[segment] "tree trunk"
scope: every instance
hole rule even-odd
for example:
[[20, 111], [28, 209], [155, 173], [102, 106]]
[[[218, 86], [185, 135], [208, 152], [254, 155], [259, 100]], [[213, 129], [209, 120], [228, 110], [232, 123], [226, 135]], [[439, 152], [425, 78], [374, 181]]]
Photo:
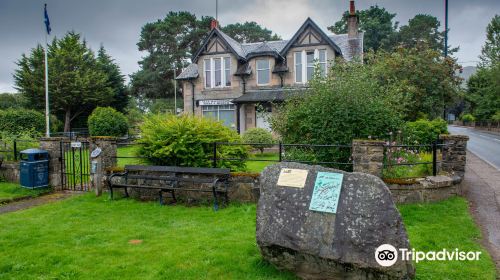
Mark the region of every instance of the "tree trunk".
[[72, 110], [68, 109], [65, 112], [65, 119], [64, 128], [64, 132], [70, 132], [71, 126], [70, 127], [71, 121], [71, 111]]

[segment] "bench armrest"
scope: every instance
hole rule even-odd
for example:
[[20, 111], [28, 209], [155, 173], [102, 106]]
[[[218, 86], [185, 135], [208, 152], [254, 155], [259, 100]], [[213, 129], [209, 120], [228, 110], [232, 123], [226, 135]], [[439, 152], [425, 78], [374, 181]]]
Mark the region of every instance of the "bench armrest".
[[112, 179], [115, 177], [120, 177], [127, 176], [128, 172], [126, 170], [125, 172], [115, 173], [111, 174], [108, 178], [108, 180], [107, 180], [109, 185], [112, 185]]

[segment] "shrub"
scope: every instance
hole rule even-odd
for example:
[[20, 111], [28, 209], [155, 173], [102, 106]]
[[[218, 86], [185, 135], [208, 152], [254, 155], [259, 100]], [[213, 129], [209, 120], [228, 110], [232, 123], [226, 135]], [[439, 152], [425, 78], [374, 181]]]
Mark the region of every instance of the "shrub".
[[[398, 130], [402, 122], [401, 117], [393, 103], [398, 101], [390, 91], [377, 85], [377, 80], [371, 75], [370, 68], [355, 63], [345, 64], [337, 62], [327, 78], [315, 80], [310, 83], [311, 87], [307, 92], [292, 94], [292, 98], [287, 101], [284, 106], [278, 107], [277, 113], [270, 118], [273, 129], [279, 133], [285, 143], [324, 144], [350, 144], [353, 139], [371, 136], [382, 136], [391, 131]], [[351, 154], [349, 149], [326, 147], [328, 148], [317, 148], [312, 151], [303, 150], [309, 155], [300, 156], [300, 158], [313, 158], [317, 161], [328, 162], [348, 162]]]
[[244, 143], [261, 143], [265, 145], [253, 145], [251, 146], [255, 149], [259, 149], [263, 154], [264, 148], [271, 147], [275, 142], [275, 141], [272, 135], [268, 130], [261, 128], [251, 128], [244, 132], [242, 139]]
[[14, 109], [0, 110], [0, 130], [10, 135], [14, 136], [23, 134], [28, 131], [32, 136], [38, 136], [42, 135], [45, 130], [45, 117], [43, 113], [33, 110], [25, 109]]
[[440, 118], [438, 118], [431, 121], [423, 119], [412, 122], [407, 122], [404, 127], [403, 136], [404, 137], [403, 142], [410, 144], [430, 144], [437, 140], [440, 134], [447, 134], [447, 122]]
[[498, 111], [490, 118], [494, 121], [500, 122], [500, 111]]
[[465, 114], [461, 116], [461, 120], [466, 123], [471, 122], [473, 122], [477, 119], [471, 114]]
[[[222, 142], [241, 143], [241, 139], [237, 132], [225, 126], [220, 122], [215, 121], [208, 118], [204, 118], [187, 115], [177, 116], [169, 114], [148, 115], [140, 126], [141, 132], [141, 138], [137, 141], [141, 145], [138, 151], [140, 155], [144, 156], [152, 163], [158, 165], [173, 165], [193, 167], [212, 167], [213, 147], [213, 142]], [[244, 159], [248, 158], [248, 152], [246, 146], [234, 145], [221, 145], [217, 147], [217, 158], [240, 158], [243, 160], [218, 160], [218, 167], [230, 168], [233, 170], [242, 170], [245, 166]]]
[[127, 120], [124, 114], [110, 107], [97, 107], [88, 118], [88, 124], [89, 132], [91, 136], [112, 136], [119, 137], [127, 134], [128, 128]]

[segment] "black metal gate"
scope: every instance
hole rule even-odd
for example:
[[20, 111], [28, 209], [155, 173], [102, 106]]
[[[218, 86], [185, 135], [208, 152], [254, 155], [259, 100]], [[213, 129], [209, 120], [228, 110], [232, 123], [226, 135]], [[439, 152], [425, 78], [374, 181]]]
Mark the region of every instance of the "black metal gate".
[[61, 157], [60, 159], [61, 169], [62, 186], [64, 190], [90, 191], [90, 159], [89, 142], [83, 141], [72, 141], [74, 142], [60, 141], [60, 151]]

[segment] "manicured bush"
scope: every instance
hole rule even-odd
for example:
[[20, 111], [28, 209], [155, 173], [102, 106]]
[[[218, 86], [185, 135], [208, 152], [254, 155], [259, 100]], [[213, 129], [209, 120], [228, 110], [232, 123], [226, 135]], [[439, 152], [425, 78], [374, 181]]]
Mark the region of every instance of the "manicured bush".
[[45, 130], [45, 117], [43, 113], [33, 110], [23, 109], [19, 108], [15, 109], [0, 110], [0, 131], [4, 132], [10, 135], [20, 135], [28, 132], [34, 136], [38, 136], [42, 135]]
[[431, 144], [438, 139], [439, 135], [448, 133], [447, 128], [447, 122], [440, 118], [438, 118], [431, 121], [423, 119], [412, 122], [407, 122], [404, 127], [402, 143], [413, 144]]
[[[141, 132], [141, 137], [138, 141], [140, 145], [138, 152], [140, 155], [144, 156], [152, 163], [158, 165], [174, 165], [192, 167], [213, 167], [213, 143], [218, 142], [222, 142], [241, 143], [241, 139], [237, 132], [225, 126], [221, 123], [208, 118], [204, 118], [187, 115], [177, 116], [169, 114], [148, 115], [140, 126]], [[238, 145], [219, 145], [217, 148], [217, 158], [237, 158], [243, 160], [227, 160], [219, 159], [217, 167], [225, 167], [234, 170], [242, 170], [245, 166], [244, 159], [248, 158], [248, 151], [247, 147]]]
[[471, 114], [465, 114], [461, 116], [461, 120], [466, 123], [473, 122], [477, 119]]
[[88, 118], [88, 124], [89, 132], [91, 136], [113, 136], [118, 137], [126, 135], [128, 128], [127, 119], [123, 113], [119, 112], [114, 109], [110, 107], [97, 107]]
[[246, 131], [245, 132], [242, 137], [244, 143], [259, 143], [264, 145], [252, 145], [253, 148], [260, 150], [262, 154], [264, 150], [264, 148], [272, 147], [275, 142], [275, 141], [272, 134], [268, 130], [261, 128], [251, 128]]

